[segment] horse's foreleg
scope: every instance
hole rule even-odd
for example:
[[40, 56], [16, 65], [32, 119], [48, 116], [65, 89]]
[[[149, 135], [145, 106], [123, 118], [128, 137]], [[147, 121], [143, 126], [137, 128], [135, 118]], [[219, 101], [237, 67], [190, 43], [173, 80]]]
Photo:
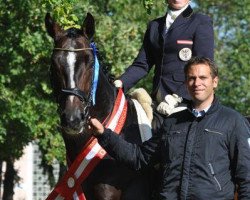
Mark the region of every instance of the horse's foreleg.
[[95, 185], [94, 187], [94, 191], [95, 199], [98, 200], [120, 200], [121, 198], [121, 190], [119, 190], [113, 186], [105, 184], [100, 184], [102, 183]]

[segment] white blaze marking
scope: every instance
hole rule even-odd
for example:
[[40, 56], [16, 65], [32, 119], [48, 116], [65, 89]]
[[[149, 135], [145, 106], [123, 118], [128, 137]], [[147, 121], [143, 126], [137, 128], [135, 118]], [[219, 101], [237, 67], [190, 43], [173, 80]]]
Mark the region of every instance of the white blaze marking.
[[248, 143], [250, 148], [250, 138], [248, 138]]
[[[76, 58], [76, 54], [73, 52], [69, 52], [67, 57], [67, 61], [69, 68], [69, 78], [70, 88], [74, 88], [76, 87], [74, 79], [75, 66]], [[70, 96], [70, 101], [74, 102], [73, 101], [74, 96]]]

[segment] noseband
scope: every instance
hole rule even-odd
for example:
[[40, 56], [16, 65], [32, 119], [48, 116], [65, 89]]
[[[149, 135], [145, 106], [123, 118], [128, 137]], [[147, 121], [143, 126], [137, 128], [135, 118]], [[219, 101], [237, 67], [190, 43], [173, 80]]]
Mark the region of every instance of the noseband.
[[[84, 119], [86, 119], [89, 113], [89, 109], [91, 105], [92, 101], [92, 89], [87, 96], [84, 91], [83, 91], [76, 87], [77, 88], [66, 88], [61, 90], [61, 91], [63, 94], [77, 96], [80, 100], [82, 103], [86, 103], [86, 105], [84, 107], [83, 113]], [[81, 51], [90, 50], [94, 50], [94, 48], [82, 48], [78, 49], [70, 48], [54, 48], [54, 50], [59, 51], [77, 52]], [[92, 81], [91, 85], [93, 85], [93, 79], [92, 77]]]

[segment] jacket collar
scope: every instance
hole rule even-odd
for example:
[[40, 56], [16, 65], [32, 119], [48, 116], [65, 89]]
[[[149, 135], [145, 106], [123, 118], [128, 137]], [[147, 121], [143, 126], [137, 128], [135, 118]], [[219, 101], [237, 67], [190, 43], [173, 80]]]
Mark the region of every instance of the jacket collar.
[[[211, 106], [205, 114], [205, 115], [209, 115], [217, 111], [219, 107], [220, 103], [218, 98], [215, 96], [214, 95], [214, 99]], [[189, 101], [188, 106], [187, 106], [189, 111], [192, 113], [193, 106], [192, 105], [192, 101]]]
[[169, 32], [172, 28], [173, 29], [176, 27], [180, 26], [182, 24], [187, 22], [193, 13], [193, 10], [190, 5], [176, 18], [176, 19], [169, 29]]
[[190, 5], [181, 13], [181, 14], [183, 18], [188, 18], [193, 14], [193, 10]]
[[[178, 26], [184, 23], [186, 23], [193, 13], [193, 10], [190, 5], [176, 18], [176, 19], [174, 23], [172, 25], [169, 30], [173, 29], [173, 28]], [[166, 14], [162, 17], [159, 18], [159, 26], [158, 30], [160, 34], [161, 32], [161, 34], [164, 41], [164, 37], [166, 32], [166, 23], [167, 11]]]
[[159, 18], [159, 29], [158, 30], [160, 35], [161, 33], [161, 35], [164, 40], [164, 36], [166, 31], [166, 22], [167, 12], [163, 17]]
[[215, 96], [214, 95], [214, 99], [211, 106], [207, 112], [207, 114], [211, 114], [215, 112], [219, 109], [220, 103], [219, 99]]

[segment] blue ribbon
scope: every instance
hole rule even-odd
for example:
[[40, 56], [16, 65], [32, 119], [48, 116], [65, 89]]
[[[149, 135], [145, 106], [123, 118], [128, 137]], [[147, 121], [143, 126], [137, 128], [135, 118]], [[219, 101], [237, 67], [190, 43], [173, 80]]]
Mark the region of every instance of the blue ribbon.
[[93, 70], [94, 72], [92, 80], [92, 87], [91, 91], [92, 97], [92, 102], [94, 106], [96, 102], [96, 100], [95, 102], [96, 98], [96, 93], [98, 81], [99, 75], [99, 67], [100, 67], [96, 52], [97, 52], [95, 43], [93, 42], [91, 43], [91, 47], [93, 50], [94, 57], [94, 61]]

